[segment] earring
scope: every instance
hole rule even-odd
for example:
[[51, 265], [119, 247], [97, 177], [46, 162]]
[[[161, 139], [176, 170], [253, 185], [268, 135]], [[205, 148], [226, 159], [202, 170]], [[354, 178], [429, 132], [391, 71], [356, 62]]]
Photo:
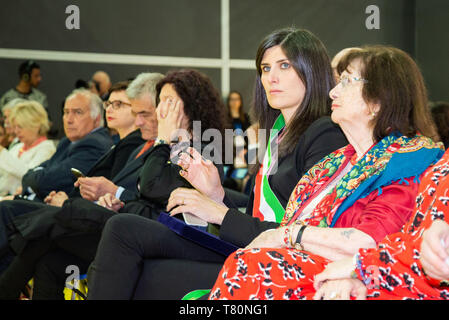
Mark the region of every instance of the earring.
[[375, 117], [376, 115], [375, 111], [374, 113], [373, 111], [371, 114], [372, 117]]

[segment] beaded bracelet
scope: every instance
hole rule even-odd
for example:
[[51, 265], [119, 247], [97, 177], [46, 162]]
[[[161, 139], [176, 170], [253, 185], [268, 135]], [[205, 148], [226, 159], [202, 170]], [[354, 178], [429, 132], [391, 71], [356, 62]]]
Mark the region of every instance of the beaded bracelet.
[[357, 274], [355, 270], [357, 270], [359, 270], [362, 280], [362, 281], [366, 286], [370, 284], [372, 282], [372, 278], [371, 277], [367, 277], [364, 271], [363, 270], [359, 252], [354, 257], [355, 264], [355, 268], [356, 269], [352, 271], [351, 276], [352, 277], [356, 279], [358, 278]]
[[290, 246], [290, 237], [291, 239], [290, 231], [290, 227], [287, 226], [285, 229], [284, 236], [284, 242], [287, 248]]

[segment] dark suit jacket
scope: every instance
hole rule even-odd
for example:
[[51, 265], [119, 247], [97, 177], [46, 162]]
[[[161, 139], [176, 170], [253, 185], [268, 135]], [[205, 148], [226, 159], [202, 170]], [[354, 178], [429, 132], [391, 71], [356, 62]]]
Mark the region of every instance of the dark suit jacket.
[[[83, 226], [84, 230], [89, 229], [93, 225], [97, 231], [97, 220], [102, 225], [114, 212], [106, 209], [92, 202], [80, 197], [72, 197], [65, 201], [62, 208], [51, 206], [41, 203], [36, 203], [30, 204], [29, 201], [10, 201], [5, 204], [14, 202], [15, 210], [17, 214], [12, 220], [10, 233], [12, 242], [10, 244], [16, 252], [20, 252], [28, 240], [36, 239], [44, 235], [52, 234], [58, 236], [70, 232], [74, 224]], [[120, 197], [122, 201], [131, 203], [139, 197], [138, 184], [138, 177], [145, 161], [153, 149], [152, 147], [136, 159], [137, 155], [144, 145], [140, 145], [131, 155], [130, 154], [126, 166], [111, 180], [116, 184], [126, 188]], [[141, 204], [137, 201], [138, 208], [143, 209], [146, 204]], [[31, 206], [33, 211], [23, 210]]]
[[139, 177], [144, 164], [153, 149], [151, 148], [145, 151], [140, 157], [136, 159], [137, 154], [140, 152], [144, 145], [143, 144], [130, 154], [128, 161], [124, 167], [112, 180], [115, 184], [124, 188], [125, 188], [119, 199], [124, 202], [135, 200], [139, 197], [139, 192], [138, 187]]
[[24, 176], [22, 180], [23, 195], [27, 195], [29, 186], [39, 199], [43, 200], [52, 190], [63, 191], [69, 194], [73, 189], [75, 178], [71, 172], [71, 167], [76, 168], [82, 172], [88, 172], [100, 157], [108, 151], [112, 145], [112, 140], [106, 128], [100, 128], [87, 135], [82, 139], [73, 143], [65, 137], [60, 142], [54, 155], [48, 160], [44, 162], [38, 167], [29, 170]]
[[138, 147], [140, 151], [140, 146], [146, 142], [141, 136], [141, 132], [139, 128], [129, 134], [124, 138], [120, 140], [114, 145], [111, 148], [108, 153], [105, 154], [100, 158], [89, 172], [87, 172], [87, 176], [93, 177], [94, 176], [102, 176], [110, 180], [111, 180], [124, 168], [127, 163], [131, 153], [135, 152]]
[[[135, 152], [141, 149], [141, 145], [146, 141], [142, 139], [140, 130], [136, 130], [121, 140], [115, 145], [113, 145], [109, 151], [99, 159], [90, 171], [85, 175], [89, 177], [97, 177], [102, 176], [115, 183], [126, 188], [128, 186], [122, 184], [121, 179], [117, 180], [116, 176], [126, 167], [130, 154]], [[79, 188], [74, 188], [68, 197], [80, 197]], [[121, 173], [121, 176], [126, 176], [126, 174]]]

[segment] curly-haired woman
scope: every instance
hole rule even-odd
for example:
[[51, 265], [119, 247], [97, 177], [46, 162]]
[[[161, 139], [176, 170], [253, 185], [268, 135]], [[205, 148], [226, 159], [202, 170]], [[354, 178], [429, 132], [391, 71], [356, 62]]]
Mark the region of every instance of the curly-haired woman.
[[[140, 84], [138, 78], [132, 83], [126, 92], [132, 105], [132, 110], [136, 117], [136, 124], [141, 128], [140, 121], [154, 122], [157, 127], [157, 137], [152, 148], [148, 149], [148, 155], [140, 172], [139, 187], [139, 198], [123, 202], [110, 193], [99, 198], [98, 205], [83, 199], [77, 199], [65, 204], [66, 212], [73, 212], [71, 208], [78, 211], [84, 210], [88, 217], [103, 216], [105, 221], [116, 213], [131, 213], [135, 216], [142, 215], [143, 221], [153, 221], [158, 211], [166, 207], [169, 195], [175, 188], [191, 186], [188, 182], [179, 175], [180, 167], [171, 162], [176, 153], [177, 148], [191, 145], [199, 149], [211, 146], [210, 150], [204, 152], [206, 159], [210, 153], [211, 158], [221, 160], [220, 149], [213, 144], [202, 141], [206, 130], [213, 129], [222, 134], [226, 125], [224, 106], [218, 91], [207, 76], [195, 70], [177, 70], [170, 72], [151, 87], [151, 90], [144, 90], [149, 81]], [[20, 290], [30, 277], [34, 277], [34, 286], [33, 299], [62, 299], [66, 276], [65, 270], [68, 265], [77, 265], [81, 273], [85, 273], [89, 264], [93, 260], [101, 233], [102, 225], [97, 230], [85, 232], [69, 232], [55, 238], [43, 237], [36, 241], [30, 241], [28, 247], [17, 257], [16, 261], [0, 279], [0, 298], [16, 298]], [[149, 91], [156, 100], [150, 104], [152, 108], [142, 108], [139, 104], [147, 97]], [[195, 121], [200, 121], [201, 129], [196, 130]], [[109, 206], [110, 202], [120, 204], [117, 206]], [[62, 223], [57, 227], [67, 227]], [[17, 274], [25, 275], [18, 278]], [[155, 111], [153, 105], [158, 105]], [[179, 143], [173, 144], [174, 139]]]

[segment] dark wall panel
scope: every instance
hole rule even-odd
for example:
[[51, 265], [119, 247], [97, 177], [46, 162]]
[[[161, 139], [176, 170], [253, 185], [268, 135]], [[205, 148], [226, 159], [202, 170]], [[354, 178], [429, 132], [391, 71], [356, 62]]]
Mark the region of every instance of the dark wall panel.
[[436, 101], [449, 101], [449, 5], [449, 1], [431, 0], [417, 0], [416, 13], [416, 58], [424, 75], [429, 92], [429, 99]]
[[[414, 34], [413, 30], [414, 16], [414, 9], [413, 0], [331, 0], [282, 0], [272, 1], [247, 0], [243, 1], [231, 1], [231, 58], [250, 59], [254, 58], [259, 42], [268, 34], [276, 29], [292, 25], [310, 30], [318, 36], [326, 46], [331, 56], [343, 48], [373, 43], [378, 44], [388, 44], [396, 46], [413, 54], [414, 44]], [[368, 16], [365, 11], [369, 5], [377, 5], [380, 10], [380, 30], [367, 30], [365, 23]]]
[[[1, 3], [0, 20], [5, 27], [0, 28], [0, 47], [7, 48], [41, 49], [50, 50], [155, 55], [198, 57], [220, 57], [220, 2], [207, 0], [167, 0], [161, 1], [127, 0], [90, 1], [86, 0], [14, 0]], [[66, 7], [73, 4], [80, 8], [80, 30], [67, 30], [65, 22], [69, 15], [65, 13]]]

